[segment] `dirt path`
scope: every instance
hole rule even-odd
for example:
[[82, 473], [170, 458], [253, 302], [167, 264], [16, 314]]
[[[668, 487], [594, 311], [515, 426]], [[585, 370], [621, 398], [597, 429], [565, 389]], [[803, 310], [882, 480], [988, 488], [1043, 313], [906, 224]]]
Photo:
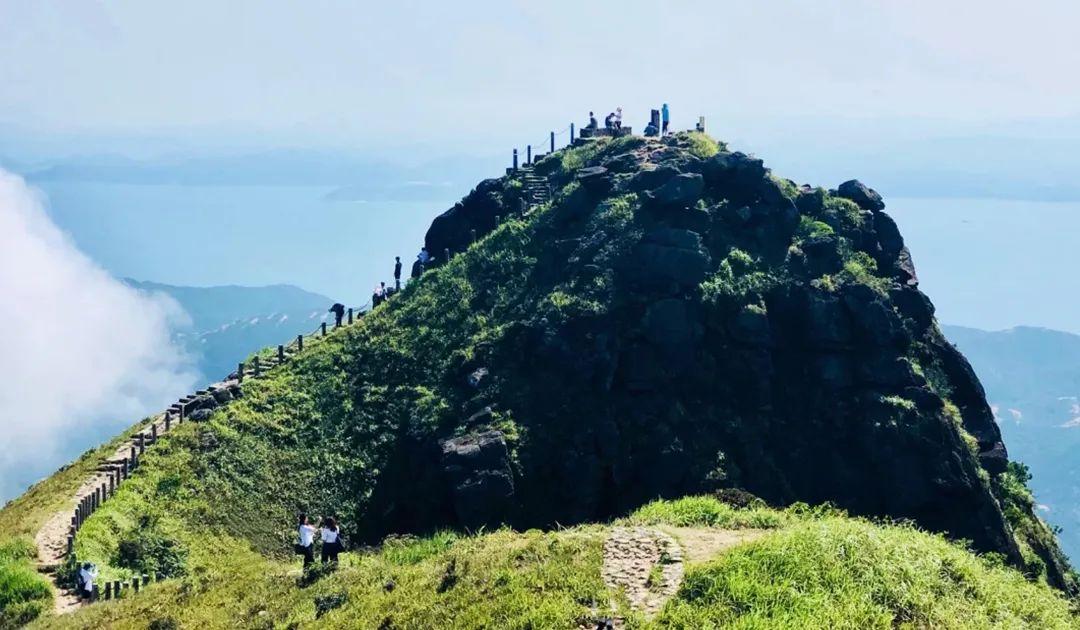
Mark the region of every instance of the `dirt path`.
[[[55, 572], [64, 564], [67, 548], [67, 538], [70, 530], [72, 514], [83, 498], [89, 496], [104, 484], [108, 484], [112, 474], [111, 467], [122, 465], [124, 460], [128, 458], [132, 447], [135, 443], [135, 439], [125, 442], [100, 464], [96, 472], [86, 478], [69, 502], [67, 507], [50, 517], [35, 536], [35, 542], [38, 552], [38, 571], [49, 576], [54, 595], [54, 613], [63, 614], [78, 608], [80, 601], [73, 591], [62, 588], [55, 583]], [[157, 426], [159, 434], [164, 433], [164, 413], [155, 416], [139, 430], [149, 435], [153, 424]]]
[[[643, 613], [646, 618], [653, 618], [677, 591], [682, 581], [686, 562], [704, 562], [734, 546], [760, 537], [768, 533], [761, 530], [730, 530], [707, 528], [673, 527], [651, 528], [647, 527], [619, 528], [612, 530], [604, 546], [602, 576], [607, 587], [615, 591], [622, 590], [632, 608]], [[622, 618], [613, 618], [614, 628], [622, 628], [626, 624]]]

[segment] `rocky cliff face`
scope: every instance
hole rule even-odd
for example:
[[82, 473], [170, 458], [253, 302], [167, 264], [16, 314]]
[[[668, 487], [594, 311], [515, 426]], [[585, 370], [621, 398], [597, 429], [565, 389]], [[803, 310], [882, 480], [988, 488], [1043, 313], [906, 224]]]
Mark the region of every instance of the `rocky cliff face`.
[[[504, 521], [524, 525], [576, 522], [617, 514], [650, 499], [736, 486], [779, 504], [829, 501], [858, 514], [906, 518], [1024, 564], [1014, 533], [992, 488], [1007, 466], [1007, 453], [980, 384], [966, 359], [941, 336], [930, 300], [920, 290], [910, 255], [879, 194], [854, 180], [825, 191], [774, 177], [759, 159], [712, 145], [706, 137], [680, 135], [662, 140], [627, 139], [586, 145], [548, 156], [534, 167], [557, 190], [553, 202], [527, 218], [527, 284], [534, 295], [516, 315], [492, 323], [499, 330], [463, 357], [448, 383], [463, 415], [455, 432], [483, 431], [480, 450], [471, 459], [443, 439], [448, 499], [454, 519], [466, 526]], [[520, 207], [520, 187], [514, 174], [485, 182], [431, 225], [426, 245], [433, 252], [464, 250], [474, 229], [482, 236]], [[503, 441], [494, 422], [465, 418], [481, 407], [514, 427]], [[470, 308], [494, 315], [498, 298], [481, 292]], [[1050, 577], [1063, 585], [1065, 569], [1049, 550]]]

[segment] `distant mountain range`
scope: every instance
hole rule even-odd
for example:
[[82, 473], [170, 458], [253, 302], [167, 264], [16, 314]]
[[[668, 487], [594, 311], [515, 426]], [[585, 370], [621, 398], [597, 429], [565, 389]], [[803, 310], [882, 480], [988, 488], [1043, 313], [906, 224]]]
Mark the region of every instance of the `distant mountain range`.
[[1047, 521], [1062, 528], [1059, 538], [1064, 549], [1074, 560], [1080, 558], [1080, 447], [1080, 336], [1042, 328], [1022, 327], [992, 332], [957, 326], [943, 326], [943, 332], [968, 357], [984, 386], [1004, 437], [1011, 459], [1021, 461], [1030, 467], [1033, 477], [1030, 483]]
[[126, 279], [126, 283], [140, 291], [164, 294], [174, 299], [190, 317], [190, 325], [174, 331], [174, 337], [196, 360], [196, 365], [207, 381], [218, 379], [234, 370], [238, 362], [256, 349], [288, 342], [294, 335], [310, 333], [328, 316], [328, 308], [333, 302], [330, 298], [286, 284], [257, 287], [231, 286], [197, 287], [178, 286]]

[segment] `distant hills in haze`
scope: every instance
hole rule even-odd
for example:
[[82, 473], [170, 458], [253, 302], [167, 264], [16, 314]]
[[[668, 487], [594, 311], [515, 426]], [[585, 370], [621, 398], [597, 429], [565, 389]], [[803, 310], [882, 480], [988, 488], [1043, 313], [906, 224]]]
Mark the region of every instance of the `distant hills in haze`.
[[1059, 538], [1064, 549], [1075, 561], [1080, 558], [1080, 459], [1076, 455], [1080, 450], [1080, 336], [1044, 328], [1020, 327], [993, 332], [957, 326], [943, 326], [943, 332], [969, 359], [985, 388], [1012, 459], [1028, 464], [1034, 477], [1030, 484], [1047, 520], [1062, 529]]
[[126, 283], [140, 291], [164, 294], [175, 300], [190, 318], [190, 324], [174, 332], [174, 338], [195, 358], [197, 368], [208, 381], [216, 380], [235, 370], [237, 363], [254, 351], [269, 346], [285, 343], [298, 334], [310, 334], [327, 316], [327, 310], [333, 302], [330, 298], [286, 284], [257, 287], [233, 286], [191, 287], [125, 279]]

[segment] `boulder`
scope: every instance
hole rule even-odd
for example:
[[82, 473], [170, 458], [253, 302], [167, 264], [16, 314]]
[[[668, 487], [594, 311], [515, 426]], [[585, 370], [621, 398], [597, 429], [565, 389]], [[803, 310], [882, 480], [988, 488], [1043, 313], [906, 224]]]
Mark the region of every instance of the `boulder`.
[[641, 288], [660, 292], [683, 291], [696, 287], [704, 280], [711, 267], [711, 257], [703, 245], [699, 234], [690, 230], [671, 228], [658, 228], [651, 231], [635, 246], [628, 264], [631, 280]]
[[883, 212], [877, 212], [874, 216], [874, 228], [877, 235], [880, 252], [879, 263], [883, 269], [889, 268], [899, 255], [904, 246], [904, 241], [894, 220], [887, 214]]
[[478, 236], [485, 234], [494, 228], [496, 216], [508, 216], [511, 210], [504, 204], [501, 193], [502, 183], [497, 179], [488, 179], [483, 181], [459, 203], [434, 219], [425, 237], [425, 246], [435, 259], [441, 259], [443, 251], [448, 248], [453, 252], [463, 251], [472, 241], [471, 231], [475, 230]]
[[500, 431], [492, 430], [450, 439], [440, 442], [442, 469], [449, 486], [452, 504], [459, 523], [467, 529], [473, 530], [483, 527], [496, 528], [510, 517], [514, 492], [514, 482], [505, 438]]
[[628, 186], [629, 191], [640, 192], [654, 190], [662, 186], [672, 179], [680, 174], [679, 170], [673, 167], [667, 166], [662, 166], [657, 168], [641, 170], [634, 175], [630, 180]]
[[695, 202], [700, 198], [704, 189], [704, 181], [701, 175], [694, 173], [684, 173], [670, 179], [663, 185], [654, 191], [654, 200], [663, 205], [687, 205]]
[[211, 393], [213, 397], [218, 404], [225, 404], [229, 402], [234, 398], [232, 389], [228, 387], [222, 387], [214, 390]]
[[879, 211], [884, 209], [885, 205], [880, 194], [856, 180], [849, 180], [841, 184], [837, 190], [837, 194], [854, 202], [862, 208], [871, 211]]
[[613, 186], [613, 181], [608, 169], [602, 166], [580, 168], [575, 174], [575, 178], [581, 185], [583, 189], [595, 196], [605, 195]]
[[186, 415], [187, 420], [195, 422], [202, 422], [207, 420], [211, 417], [213, 412], [212, 409], [202, 408], [194, 411]]

